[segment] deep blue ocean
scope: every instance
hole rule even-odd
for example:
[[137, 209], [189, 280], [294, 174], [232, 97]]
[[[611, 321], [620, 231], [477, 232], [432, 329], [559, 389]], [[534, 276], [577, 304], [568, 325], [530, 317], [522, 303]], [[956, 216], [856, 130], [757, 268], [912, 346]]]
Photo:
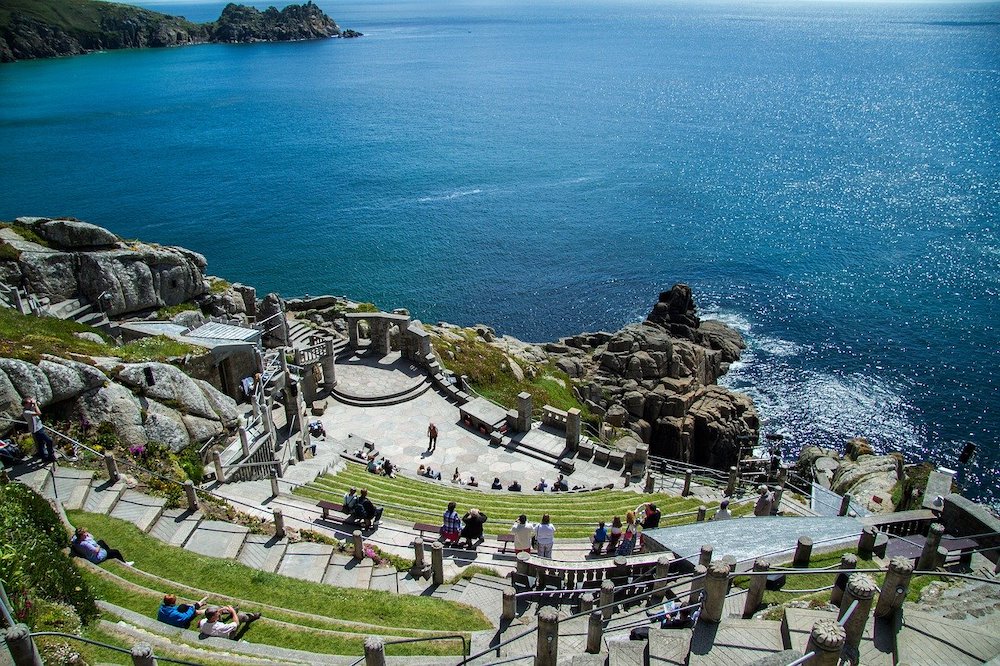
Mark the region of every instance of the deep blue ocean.
[[[333, 293], [409, 309], [420, 319], [484, 324], [535, 342], [586, 330], [613, 329], [644, 317], [660, 291], [681, 280], [693, 286], [703, 314], [721, 317], [745, 333], [751, 349], [725, 382], [755, 397], [768, 432], [782, 432], [794, 448], [866, 435], [879, 451], [897, 450], [952, 466], [964, 440], [980, 446], [967, 480], [978, 497], [1000, 503], [1000, 381], [1000, 5], [791, 3], [370, 1], [320, 4], [341, 24], [365, 33], [364, 39], [114, 52], [0, 66], [0, 220], [20, 215], [70, 215], [106, 226], [124, 236], [187, 246], [208, 256], [210, 272], [290, 296]], [[216, 19], [223, 4], [148, 5], [196, 20]]]

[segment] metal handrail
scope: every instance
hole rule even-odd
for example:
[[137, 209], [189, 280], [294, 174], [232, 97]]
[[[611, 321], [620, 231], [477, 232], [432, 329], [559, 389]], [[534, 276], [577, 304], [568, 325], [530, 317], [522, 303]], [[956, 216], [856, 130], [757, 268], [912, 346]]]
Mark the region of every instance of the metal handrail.
[[[131, 655], [131, 650], [117, 646], [76, 635], [62, 632], [46, 631], [40, 632], [33, 632], [28, 635], [32, 638], [48, 636], [74, 640], [124, 654]], [[182, 665], [183, 666], [199, 666], [198, 662], [192, 662], [164, 657], [157, 655], [155, 661]]]

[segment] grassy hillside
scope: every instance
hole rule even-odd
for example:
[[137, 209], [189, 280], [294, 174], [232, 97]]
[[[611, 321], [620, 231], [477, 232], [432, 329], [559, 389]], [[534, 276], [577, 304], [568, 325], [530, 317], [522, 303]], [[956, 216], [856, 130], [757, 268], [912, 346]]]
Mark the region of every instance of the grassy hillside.
[[163, 21], [168, 19], [189, 30], [196, 30], [198, 25], [185, 19], [166, 15], [129, 5], [91, 0], [0, 0], [0, 27], [7, 26], [10, 22], [12, 14], [16, 12], [72, 34], [85, 33], [96, 34], [102, 32], [102, 21], [109, 19], [139, 19], [149, 21]]

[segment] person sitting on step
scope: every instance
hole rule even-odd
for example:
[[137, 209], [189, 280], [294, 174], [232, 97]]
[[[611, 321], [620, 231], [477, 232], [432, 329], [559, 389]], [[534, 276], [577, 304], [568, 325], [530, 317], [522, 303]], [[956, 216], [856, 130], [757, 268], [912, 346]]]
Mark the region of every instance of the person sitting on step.
[[470, 550], [474, 549], [473, 540], [482, 541], [484, 532], [483, 525], [487, 520], [487, 515], [472, 507], [463, 517], [464, 526], [461, 532], [460, 537], [466, 539], [466, 548]]
[[459, 470], [456, 466], [456, 468], [451, 481], [454, 483], [461, 485], [464, 484]]
[[535, 491], [543, 492], [548, 489], [548, 485], [544, 478], [542, 478], [539, 483], [532, 489]]
[[470, 476], [470, 480], [468, 481], [467, 485], [471, 487], [478, 487], [479, 485], [474, 476]]
[[507, 490], [513, 492], [521, 492], [522, 488], [520, 483], [515, 479], [508, 485]]
[[440, 529], [440, 533], [443, 545], [448, 546], [457, 546], [459, 541], [462, 525], [461, 518], [456, 510], [457, 503], [453, 501], [447, 505], [447, 508], [443, 515], [442, 527]]
[[394, 478], [396, 468], [387, 457], [383, 462], [382, 469], [382, 474], [390, 478]]
[[608, 532], [604, 521], [600, 521], [597, 528], [590, 538], [592, 545], [591, 554], [600, 554], [604, 546], [608, 539]]
[[157, 613], [157, 617], [158, 621], [173, 626], [185, 629], [189, 628], [192, 620], [197, 615], [204, 614], [204, 610], [205, 604], [208, 598], [207, 596], [191, 604], [177, 604], [177, 597], [173, 594], [166, 594], [163, 599]]
[[350, 487], [348, 491], [344, 496], [343, 500], [342, 511], [350, 515], [353, 513], [355, 506], [359, 499], [355, 487]]
[[[206, 609], [206, 616], [199, 623], [199, 631], [204, 636], [225, 638], [237, 640], [245, 633], [251, 623], [261, 618], [261, 613], [242, 613], [232, 606], [219, 607], [212, 606]], [[222, 617], [227, 617], [229, 621], [223, 621]]]
[[368, 497], [368, 490], [364, 487], [360, 492], [357, 504], [355, 506], [353, 516], [355, 520], [363, 521], [365, 529], [371, 529], [373, 524], [380, 521], [383, 511], [383, 507], [376, 507]]
[[326, 432], [323, 423], [318, 419], [314, 419], [309, 422], [308, 428], [310, 436], [319, 438], [326, 439]]
[[77, 554], [95, 564], [99, 564], [108, 559], [115, 559], [121, 561], [127, 566], [133, 566], [133, 561], [126, 561], [121, 552], [111, 547], [103, 540], [96, 540], [84, 527], [78, 527], [71, 540], [71, 549]]
[[502, 490], [503, 486], [499, 478], [500, 477], [495, 477], [494, 481], [492, 482], [491, 489], [496, 490]]

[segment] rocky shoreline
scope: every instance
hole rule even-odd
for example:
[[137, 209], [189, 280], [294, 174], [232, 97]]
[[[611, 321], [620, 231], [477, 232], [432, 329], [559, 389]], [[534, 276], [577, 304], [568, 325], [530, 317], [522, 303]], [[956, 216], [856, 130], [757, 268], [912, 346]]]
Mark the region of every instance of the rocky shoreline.
[[342, 28], [310, 0], [302, 5], [289, 5], [281, 10], [271, 7], [263, 11], [247, 6], [228, 3], [216, 22], [194, 23], [180, 16], [172, 16], [129, 5], [91, 0], [82, 0], [69, 7], [63, 7], [63, 0], [37, 0], [22, 6], [17, 2], [5, 12], [0, 11], [0, 62], [13, 62], [18, 60], [78, 55], [97, 51], [132, 48], [179, 46], [207, 43], [241, 43], [295, 41], [330, 38], [351, 38], [363, 36], [360, 32]]

